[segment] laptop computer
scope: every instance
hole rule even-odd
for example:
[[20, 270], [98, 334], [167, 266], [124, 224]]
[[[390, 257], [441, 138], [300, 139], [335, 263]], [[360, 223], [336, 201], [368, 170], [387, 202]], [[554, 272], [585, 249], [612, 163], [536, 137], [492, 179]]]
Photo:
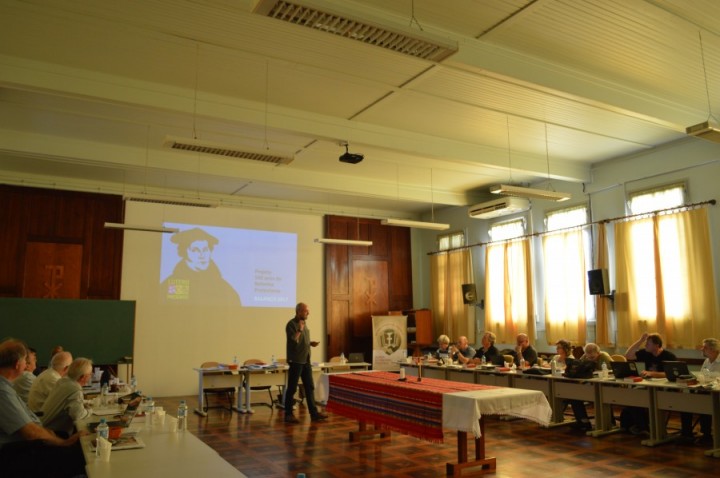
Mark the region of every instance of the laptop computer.
[[635, 376], [639, 376], [639, 374], [636, 363], [632, 362], [612, 361], [610, 363], [615, 379], [622, 379], [628, 377]]
[[665, 361], [662, 365], [667, 378], [671, 382], [676, 382], [679, 377], [685, 375], [692, 375], [689, 371], [688, 367], [686, 363], [681, 361]]
[[362, 353], [350, 353], [348, 359], [349, 363], [361, 363], [365, 361], [364, 358], [364, 354]]
[[[109, 427], [122, 427], [124, 428], [129, 427], [132, 421], [138, 412], [138, 405], [129, 405], [125, 410], [116, 420], [108, 421], [106, 422]], [[96, 428], [99, 424], [99, 422], [88, 423], [88, 430], [94, 433]]]

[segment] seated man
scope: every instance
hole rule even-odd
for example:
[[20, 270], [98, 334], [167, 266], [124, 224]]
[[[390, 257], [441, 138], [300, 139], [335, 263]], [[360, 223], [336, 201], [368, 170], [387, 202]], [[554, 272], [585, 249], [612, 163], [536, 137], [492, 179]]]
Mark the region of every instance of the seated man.
[[466, 336], [459, 336], [457, 345], [450, 346], [450, 351], [451, 357], [453, 361], [457, 361], [462, 364], [466, 364], [475, 356], [476, 352], [474, 348], [469, 345], [469, 342]]
[[[676, 361], [676, 356], [663, 348], [663, 341], [660, 335], [656, 333], [644, 333], [637, 341], [630, 346], [626, 352], [625, 357], [629, 360], [634, 360], [645, 363], [645, 368], [641, 373], [642, 378], [664, 378], [666, 377], [663, 367], [663, 361]], [[648, 432], [649, 428], [648, 410], [643, 408], [635, 407], [625, 407], [621, 413], [621, 427], [636, 435]], [[644, 350], [639, 348], [644, 346]]]
[[484, 357], [486, 363], [490, 364], [495, 357], [499, 355], [499, 351], [494, 344], [496, 340], [496, 335], [491, 332], [485, 332], [481, 339], [482, 348], [478, 350], [472, 359], [472, 363], [481, 364]]
[[533, 366], [537, 361], [537, 352], [530, 344], [528, 334], [522, 333], [517, 335], [516, 340], [516, 345], [515, 350], [516, 354], [515, 359], [515, 364], [519, 366], [521, 357], [524, 359], [527, 366]]
[[43, 425], [59, 434], [66, 436], [73, 434], [75, 421], [85, 418], [91, 413], [84, 406], [84, 398], [82, 388], [92, 379], [93, 365], [91, 360], [84, 358], [77, 358], [71, 363], [66, 376], [60, 379], [50, 393], [43, 406], [41, 420]]
[[[580, 359], [582, 361], [590, 361], [595, 362], [595, 370], [602, 370], [602, 364], [605, 363], [608, 368], [610, 363], [612, 360], [609, 354], [600, 350], [597, 344], [593, 343], [587, 343], [584, 348], [584, 353]], [[591, 430], [592, 426], [587, 413], [584, 401], [580, 400], [569, 400], [576, 420], [576, 427], [583, 430]]]
[[[703, 340], [701, 349], [705, 360], [701, 368], [701, 379], [705, 379], [714, 380], [720, 376], [720, 344], [717, 338], [707, 338]], [[699, 415], [700, 428], [702, 435], [699, 441], [702, 443], [712, 443], [712, 415]], [[693, 429], [693, 414], [684, 412], [681, 415], [681, 435], [686, 441], [695, 440]]]
[[25, 345], [19, 341], [10, 339], [0, 344], [0, 461], [3, 478], [24, 477], [72, 477], [84, 474], [85, 461], [78, 440], [80, 434], [74, 434], [66, 439], [61, 439], [51, 431], [41, 426], [39, 419], [18, 396], [12, 386], [12, 381], [18, 377], [25, 368], [27, 353]]
[[23, 402], [27, 404], [30, 389], [36, 377], [33, 372], [34, 372], [37, 366], [37, 355], [35, 349], [31, 348], [28, 348], [28, 352], [25, 371], [13, 383], [13, 387]]
[[50, 367], [44, 371], [34, 380], [28, 396], [28, 405], [30, 409], [36, 412], [40, 411], [50, 392], [58, 380], [67, 374], [68, 368], [72, 361], [72, 356], [69, 352], [63, 351], [54, 355], [51, 360]]

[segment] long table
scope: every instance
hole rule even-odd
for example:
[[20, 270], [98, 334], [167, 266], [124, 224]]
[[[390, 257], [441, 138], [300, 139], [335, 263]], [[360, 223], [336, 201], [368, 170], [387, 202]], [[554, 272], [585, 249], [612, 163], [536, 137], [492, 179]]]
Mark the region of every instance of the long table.
[[[351, 432], [350, 439], [354, 441], [369, 434], [379, 434], [386, 437], [390, 429], [428, 440], [438, 442], [443, 440], [443, 428], [457, 431], [457, 463], [447, 463], [447, 474], [453, 476], [461, 476], [465, 470], [477, 469], [481, 472], [493, 472], [496, 468], [496, 458], [485, 456], [484, 416], [507, 414], [532, 420], [544, 425], [550, 423], [551, 409], [542, 392], [456, 382], [430, 378], [399, 380], [398, 374], [378, 371], [330, 375], [328, 379], [330, 387], [327, 410], [358, 421], [359, 427], [358, 432]], [[475, 458], [469, 461], [467, 451], [467, 432], [475, 436]], [[374, 429], [368, 429], [367, 424], [372, 424]]]
[[[490, 369], [427, 365], [422, 367], [422, 373], [449, 380], [483, 384], [492, 384], [541, 391], [547, 398], [553, 409], [552, 419], [549, 426], [556, 426], [570, 423], [563, 418], [567, 399], [576, 399], [594, 403], [596, 428], [588, 434], [597, 438], [620, 430], [612, 421], [612, 406], [633, 406], [647, 409], [649, 416], [649, 437], [640, 441], [643, 446], [655, 446], [672, 441], [677, 437], [667, 433], [666, 425], [668, 412], [683, 412], [712, 415], [713, 447], [705, 451], [706, 456], [720, 457], [720, 388], [690, 387], [663, 379], [643, 380], [639, 382], [628, 382], [611, 378], [573, 379], [555, 375], [534, 375], [513, 371], [501, 371]], [[416, 364], [402, 364], [408, 376], [417, 375], [418, 370]]]
[[[167, 424], [148, 427], [142, 422], [135, 419], [132, 426], [144, 443], [145, 448], [112, 451], [108, 463], [95, 456], [90, 443], [96, 438], [94, 434], [83, 436], [80, 441], [86, 463], [86, 473], [89, 478], [113, 478], [117, 477], [154, 478], [161, 476], [186, 477], [208, 476], [219, 477], [245, 477], [245, 475], [224, 460], [218, 453], [188, 431], [172, 431]], [[90, 418], [77, 423], [79, 429], [94, 421], [98, 421], [100, 417], [91, 416]]]

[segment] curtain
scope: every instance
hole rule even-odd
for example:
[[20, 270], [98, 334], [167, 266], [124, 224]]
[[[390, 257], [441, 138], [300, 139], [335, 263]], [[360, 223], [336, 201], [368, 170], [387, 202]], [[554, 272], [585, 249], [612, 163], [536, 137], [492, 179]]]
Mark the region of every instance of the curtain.
[[531, 256], [530, 240], [526, 238], [487, 246], [485, 270], [486, 276], [486, 330], [494, 332], [499, 343], [514, 343], [518, 333], [527, 333], [531, 339], [535, 337], [534, 307], [532, 283]]
[[468, 305], [463, 302], [462, 284], [473, 283], [472, 253], [467, 249], [432, 255], [431, 259], [431, 301], [433, 313], [433, 321], [435, 336], [446, 334], [454, 341], [461, 336], [467, 336], [471, 344], [475, 344], [475, 310], [474, 305]]
[[716, 336], [718, 329], [718, 314], [712, 263], [709, 227], [706, 208], [702, 208], [670, 214], [662, 215], [615, 224], [616, 256], [616, 306], [618, 321], [618, 345], [624, 346], [633, 342], [644, 332], [658, 332], [664, 337], [664, 346], [675, 348], [694, 348], [704, 338]]
[[584, 344], [586, 340], [586, 272], [587, 268], [586, 264], [583, 228], [543, 235], [542, 244], [544, 257], [545, 293], [545, 318], [546, 336], [549, 344], [553, 344], [562, 339], [570, 340], [575, 343]]
[[[595, 296], [596, 314], [596, 343], [601, 346], [613, 346], [614, 344], [610, 332], [610, 308], [609, 299], [601, 296]], [[609, 264], [608, 257], [607, 230], [605, 222], [598, 225], [598, 231], [597, 246], [598, 250], [596, 268], [601, 269], [607, 269]]]

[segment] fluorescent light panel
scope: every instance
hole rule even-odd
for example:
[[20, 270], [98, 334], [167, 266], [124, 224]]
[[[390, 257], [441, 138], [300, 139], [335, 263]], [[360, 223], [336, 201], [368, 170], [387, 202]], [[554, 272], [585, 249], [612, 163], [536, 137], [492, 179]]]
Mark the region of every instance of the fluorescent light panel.
[[335, 245], [361, 246], [372, 246], [374, 242], [370, 241], [358, 240], [343, 239], [321, 238], [316, 238], [314, 241], [317, 243]]
[[572, 195], [568, 193], [518, 186], [500, 184], [500, 185], [493, 186], [488, 190], [494, 194], [501, 194], [510, 196], [532, 198], [550, 200], [560, 202], [571, 199]]
[[395, 219], [390, 218], [381, 220], [381, 224], [385, 225], [394, 226], [402, 226], [406, 227], [426, 229], [437, 230], [445, 230], [449, 229], [450, 225], [449, 224], [418, 221], [409, 220], [401, 219]]
[[147, 232], [170, 233], [175, 233], [179, 232], [179, 229], [175, 228], [157, 227], [153, 226], [135, 225], [117, 223], [105, 222], [104, 227], [110, 229], [116, 229], [138, 231]]

